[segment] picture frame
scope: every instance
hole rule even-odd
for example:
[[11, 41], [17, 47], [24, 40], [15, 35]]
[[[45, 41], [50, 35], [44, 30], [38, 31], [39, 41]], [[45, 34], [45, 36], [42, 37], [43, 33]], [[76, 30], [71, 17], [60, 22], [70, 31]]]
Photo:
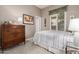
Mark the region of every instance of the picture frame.
[[23, 23], [26, 24], [33, 25], [34, 23], [34, 17], [26, 14], [23, 14]]

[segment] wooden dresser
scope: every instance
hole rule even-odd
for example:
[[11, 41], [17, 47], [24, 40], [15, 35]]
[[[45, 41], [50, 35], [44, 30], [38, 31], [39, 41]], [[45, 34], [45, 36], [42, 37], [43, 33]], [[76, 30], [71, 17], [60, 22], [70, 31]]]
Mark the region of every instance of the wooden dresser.
[[6, 24], [2, 24], [0, 27], [0, 44], [2, 51], [7, 48], [12, 47], [20, 43], [24, 42], [25, 44], [25, 26], [23, 25], [16, 25]]

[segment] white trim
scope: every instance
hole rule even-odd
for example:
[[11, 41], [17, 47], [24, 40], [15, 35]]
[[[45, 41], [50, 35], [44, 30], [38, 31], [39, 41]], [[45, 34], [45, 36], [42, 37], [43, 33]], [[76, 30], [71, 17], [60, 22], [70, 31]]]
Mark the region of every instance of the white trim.
[[64, 12], [64, 31], [66, 31], [66, 21], [67, 23], [66, 18], [67, 12]]
[[27, 40], [25, 41], [31, 40], [34, 38], [32, 37], [24, 40]]
[[[64, 12], [64, 31], [66, 31], [66, 21], [67, 23], [66, 18], [67, 12]], [[50, 30], [52, 30], [51, 27], [51, 17], [55, 17], [56, 15], [56, 20], [58, 20], [58, 14], [53, 14], [55, 15], [50, 15]], [[58, 24], [57, 22], [56, 29], [57, 31], [58, 29]]]
[[[50, 15], [50, 30], [52, 30], [51, 27], [51, 17], [56, 17], [56, 20], [58, 20], [58, 14], [53, 14], [55, 15]], [[56, 29], [57, 31], [58, 29], [58, 24], [57, 22]]]
[[35, 16], [35, 22], [36, 32], [41, 31], [41, 24], [42, 20], [41, 22], [42, 17], [38, 16]]

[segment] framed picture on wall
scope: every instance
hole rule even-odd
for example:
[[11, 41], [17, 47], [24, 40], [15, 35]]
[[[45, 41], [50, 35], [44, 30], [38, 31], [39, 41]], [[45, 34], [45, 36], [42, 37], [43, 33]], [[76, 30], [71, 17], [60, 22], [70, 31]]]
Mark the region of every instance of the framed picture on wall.
[[30, 25], [34, 24], [34, 17], [26, 14], [23, 14], [23, 23], [26, 24], [32, 24]]

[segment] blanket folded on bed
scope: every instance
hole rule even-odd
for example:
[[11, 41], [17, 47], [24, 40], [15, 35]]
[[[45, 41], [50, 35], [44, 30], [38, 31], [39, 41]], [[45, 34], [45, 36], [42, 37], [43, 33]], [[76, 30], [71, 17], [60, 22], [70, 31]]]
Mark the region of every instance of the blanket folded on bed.
[[52, 48], [62, 49], [66, 47], [67, 43], [68, 42], [72, 42], [73, 43], [74, 42], [74, 38], [71, 33], [66, 32], [62, 31], [56, 31], [50, 30], [52, 31], [42, 31], [35, 33], [33, 40], [35, 42], [38, 44], [41, 44], [46, 46]]

